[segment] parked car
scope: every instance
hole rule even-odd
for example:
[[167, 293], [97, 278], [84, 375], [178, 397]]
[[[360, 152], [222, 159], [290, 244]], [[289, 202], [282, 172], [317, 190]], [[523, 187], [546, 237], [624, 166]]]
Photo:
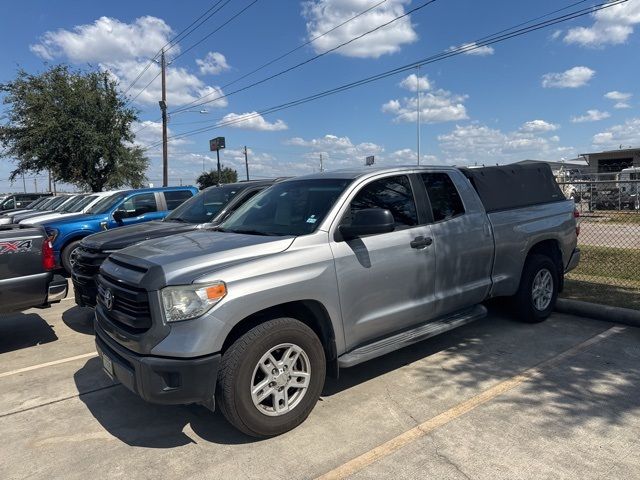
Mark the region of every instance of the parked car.
[[0, 211], [0, 225], [8, 224], [11, 223], [14, 215], [21, 213], [38, 210], [43, 211], [47, 208], [44, 207], [49, 204], [59, 197], [42, 197], [39, 199], [34, 201], [28, 205], [24, 208], [16, 208], [3, 211]]
[[5, 213], [0, 219], [0, 225], [14, 223], [14, 219], [20, 215], [27, 213], [38, 212], [42, 213], [51, 211], [68, 199], [68, 195], [60, 195], [62, 196], [49, 197], [44, 201], [32, 208], [23, 209], [19, 209]]
[[281, 434], [300, 424], [312, 410], [322, 390], [326, 374], [336, 376], [340, 368], [352, 366], [486, 316], [482, 302], [493, 297], [511, 297], [519, 319], [531, 322], [543, 321], [550, 314], [563, 284], [564, 273], [577, 265], [579, 258], [574, 201], [565, 199], [547, 165], [524, 165], [461, 170], [451, 167], [406, 167], [329, 172], [279, 182], [252, 198], [212, 231], [201, 230], [143, 242], [110, 255], [103, 263], [97, 283], [99, 292], [95, 320], [96, 344], [105, 372], [148, 401], [167, 404], [201, 403], [211, 409], [217, 404], [230, 422], [246, 434], [261, 437]]
[[89, 235], [105, 230], [138, 223], [162, 219], [172, 210], [197, 193], [197, 187], [165, 187], [122, 191], [103, 198], [99, 201], [85, 214], [57, 220], [52, 220], [43, 224], [53, 244], [56, 263], [70, 273], [76, 257], [76, 252], [82, 239]]
[[234, 183], [209, 187], [180, 205], [162, 220], [127, 226], [94, 234], [84, 238], [76, 252], [72, 272], [76, 304], [85, 307], [95, 307], [97, 294], [95, 280], [101, 264], [108, 255], [131, 245], [147, 240], [205, 228], [211, 228], [217, 225], [239, 207], [256, 194], [274, 183], [275, 179]]
[[0, 312], [18, 311], [33, 307], [43, 307], [61, 301], [67, 294], [67, 280], [59, 275], [54, 275], [53, 271], [55, 266], [52, 247], [43, 228], [39, 227], [24, 227], [12, 225], [0, 227]]
[[24, 208], [29, 204], [42, 197], [51, 196], [51, 193], [22, 193], [20, 194], [10, 194], [4, 197], [0, 203], [0, 212], [15, 209]]
[[28, 224], [33, 225], [46, 223], [51, 220], [56, 220], [86, 213], [101, 199], [112, 195], [119, 191], [109, 191], [82, 195], [81, 199], [73, 204], [68, 204], [51, 212], [42, 212], [38, 215], [21, 220], [19, 224]]
[[78, 194], [74, 195], [69, 195], [61, 197], [63, 200], [54, 207], [43, 211], [30, 211], [12, 215], [12, 223], [18, 224], [25, 220], [47, 214], [63, 212], [65, 209], [72, 208], [84, 198], [85, 194]]

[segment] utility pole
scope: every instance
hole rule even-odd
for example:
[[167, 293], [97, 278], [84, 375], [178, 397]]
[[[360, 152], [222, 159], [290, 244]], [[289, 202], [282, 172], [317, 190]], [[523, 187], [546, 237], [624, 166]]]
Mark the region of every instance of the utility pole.
[[166, 62], [164, 48], [161, 54], [161, 77], [162, 99], [159, 103], [162, 114], [162, 134], [163, 156], [163, 186], [168, 187], [168, 151], [167, 128], [167, 115], [166, 92]]
[[48, 173], [48, 191], [51, 192], [52, 192], [52, 184], [51, 171], [49, 168]]
[[23, 185], [24, 193], [27, 193], [26, 184], [24, 173], [24, 172], [22, 173]]
[[37, 193], [37, 177], [34, 177], [34, 193]]
[[245, 145], [244, 147], [245, 166], [246, 170], [246, 180], [249, 181], [249, 174], [248, 159], [248, 155], [247, 148]]
[[420, 117], [420, 93], [421, 95], [420, 86], [420, 67], [418, 64], [417, 69], [417, 165], [420, 165], [420, 159], [421, 139], [421, 135], [420, 126], [421, 122]]
[[320, 172], [323, 172], [323, 155], [324, 154], [320, 153]]

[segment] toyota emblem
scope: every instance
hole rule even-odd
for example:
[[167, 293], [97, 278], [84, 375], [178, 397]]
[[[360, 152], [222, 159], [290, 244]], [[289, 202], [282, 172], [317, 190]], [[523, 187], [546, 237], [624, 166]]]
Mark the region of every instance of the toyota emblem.
[[111, 311], [113, 307], [114, 303], [114, 296], [113, 292], [109, 289], [107, 289], [104, 294], [104, 303], [107, 310]]

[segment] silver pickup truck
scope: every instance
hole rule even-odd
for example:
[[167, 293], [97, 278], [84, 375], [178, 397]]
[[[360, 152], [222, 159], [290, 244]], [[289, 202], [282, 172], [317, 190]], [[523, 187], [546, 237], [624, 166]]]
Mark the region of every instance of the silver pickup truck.
[[281, 182], [258, 194], [215, 229], [193, 232], [145, 242], [114, 253], [100, 267], [95, 325], [97, 347], [106, 372], [146, 400], [166, 404], [200, 403], [212, 409], [216, 403], [231, 423], [250, 436], [273, 436], [294, 428], [306, 418], [319, 398], [326, 375], [337, 376], [340, 368], [349, 367], [486, 316], [482, 302], [493, 297], [511, 297], [517, 318], [530, 322], [542, 321], [551, 313], [566, 272], [578, 264], [577, 228], [573, 202], [564, 198], [547, 165], [530, 165], [465, 169], [449, 167], [409, 167], [344, 171], [311, 175]]

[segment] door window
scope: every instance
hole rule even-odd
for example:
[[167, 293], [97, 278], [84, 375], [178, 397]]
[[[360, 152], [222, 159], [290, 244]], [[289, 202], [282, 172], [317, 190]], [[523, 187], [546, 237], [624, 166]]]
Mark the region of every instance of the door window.
[[388, 177], [382, 179], [376, 180], [363, 187], [352, 201], [348, 212], [342, 222], [349, 225], [354, 215], [358, 210], [374, 208], [386, 209], [390, 211], [394, 218], [396, 229], [408, 228], [418, 224], [417, 211], [409, 179], [407, 176], [400, 176]]
[[117, 210], [124, 212], [123, 218], [131, 218], [140, 216], [149, 213], [158, 211], [154, 193], [145, 193], [143, 194], [135, 195], [126, 200]]
[[434, 222], [450, 219], [465, 213], [463, 204], [459, 194], [449, 175], [445, 173], [440, 172], [438, 173], [426, 173], [421, 175], [428, 194], [431, 206]]

